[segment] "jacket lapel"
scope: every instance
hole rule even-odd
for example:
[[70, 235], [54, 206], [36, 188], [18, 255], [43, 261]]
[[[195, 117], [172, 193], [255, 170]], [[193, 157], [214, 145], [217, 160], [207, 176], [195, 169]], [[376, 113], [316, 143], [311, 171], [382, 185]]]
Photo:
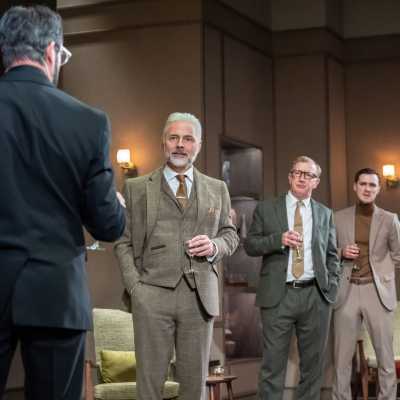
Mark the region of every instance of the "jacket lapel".
[[347, 227], [346, 231], [348, 232], [349, 236], [349, 243], [355, 243], [355, 206], [351, 207], [348, 217], [349, 218], [346, 218]]
[[163, 167], [154, 172], [149, 178], [146, 184], [146, 189], [147, 211], [147, 237], [150, 237], [154, 228], [158, 214], [159, 204], [161, 196], [161, 182]]
[[278, 218], [280, 226], [283, 231], [284, 232], [288, 231], [287, 209], [286, 208], [286, 194], [282, 194], [284, 195], [279, 196], [276, 202], [275, 201], [275, 206], [276, 214]]
[[310, 202], [312, 214], [312, 240], [311, 242], [312, 246], [313, 246], [319, 234], [319, 229], [318, 229], [320, 218], [320, 208], [318, 204], [312, 199], [310, 199]]
[[382, 213], [380, 208], [374, 205], [374, 209], [371, 222], [370, 233], [369, 240], [370, 244], [369, 248], [370, 254], [373, 249], [379, 230], [381, 224], [383, 220], [383, 213]]
[[[198, 212], [196, 225], [195, 232], [198, 232], [201, 222], [206, 218], [208, 210], [207, 203], [207, 190], [200, 190], [205, 188], [203, 175], [202, 175], [195, 167], [193, 171], [193, 176], [194, 180], [193, 184], [196, 185], [197, 203], [198, 203], [197, 208], [197, 212]], [[196, 199], [191, 199], [194, 201]]]

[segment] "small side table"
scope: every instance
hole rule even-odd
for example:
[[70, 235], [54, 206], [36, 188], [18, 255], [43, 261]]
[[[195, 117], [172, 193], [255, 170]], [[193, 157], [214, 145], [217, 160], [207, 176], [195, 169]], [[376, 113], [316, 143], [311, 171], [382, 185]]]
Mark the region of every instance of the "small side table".
[[212, 375], [207, 377], [206, 384], [209, 390], [209, 400], [220, 400], [220, 385], [225, 383], [227, 388], [228, 394], [228, 400], [234, 400], [232, 386], [232, 381], [239, 377], [232, 375]]

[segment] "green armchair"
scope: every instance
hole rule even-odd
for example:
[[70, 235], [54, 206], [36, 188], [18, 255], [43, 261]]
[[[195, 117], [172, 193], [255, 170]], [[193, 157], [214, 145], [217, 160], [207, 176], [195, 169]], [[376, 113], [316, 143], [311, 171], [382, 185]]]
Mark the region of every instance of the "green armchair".
[[[95, 309], [93, 311], [95, 359], [95, 364], [87, 359], [85, 363], [85, 400], [132, 400], [137, 399], [136, 388], [136, 382], [106, 383], [102, 382], [101, 369], [101, 359], [100, 354], [101, 350], [128, 351], [134, 351], [134, 332], [132, 318], [131, 314], [124, 311], [108, 309]], [[169, 380], [165, 383], [164, 390], [163, 399], [178, 399], [179, 383]]]

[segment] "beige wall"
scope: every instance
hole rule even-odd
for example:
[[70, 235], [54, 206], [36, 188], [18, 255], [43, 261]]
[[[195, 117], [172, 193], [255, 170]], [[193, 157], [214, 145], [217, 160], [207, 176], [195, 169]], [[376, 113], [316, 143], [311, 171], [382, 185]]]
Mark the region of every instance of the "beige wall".
[[274, 150], [275, 135], [273, 121], [273, 107], [272, 62], [271, 58], [245, 45], [227, 37], [224, 42], [225, 47], [224, 56], [224, 69], [225, 83], [224, 87], [225, 105], [225, 128], [224, 135], [236, 140], [244, 142], [263, 149], [264, 170], [264, 195], [275, 195], [275, 177], [273, 172], [275, 159]]
[[271, 0], [245, 0], [247, 1], [239, 0], [221, 0], [222, 2], [256, 22], [266, 27], [271, 28]]
[[345, 37], [349, 38], [354, 37], [400, 33], [400, 2], [396, 0], [355, 0], [349, 1], [343, 0], [343, 32]]
[[[349, 65], [346, 69], [346, 106], [347, 128], [348, 158], [348, 185], [350, 193], [352, 193], [352, 177], [357, 170], [366, 166], [374, 168], [381, 172], [383, 164], [396, 164], [398, 174], [400, 170], [400, 82], [399, 73], [400, 63], [397, 59], [392, 61], [370, 62]], [[382, 192], [378, 200], [378, 204], [394, 212], [400, 213], [400, 189], [386, 189], [384, 184]], [[353, 194], [350, 199], [354, 199]]]
[[329, 142], [329, 165], [330, 191], [331, 199], [330, 204], [333, 209], [340, 209], [346, 207], [348, 203], [347, 183], [346, 178], [348, 174], [347, 165], [347, 150], [345, 100], [345, 84], [344, 65], [333, 58], [329, 58], [326, 60], [328, 93], [327, 99], [328, 103], [328, 126], [329, 134], [328, 138]]
[[315, 197], [326, 203], [330, 201], [329, 171], [327, 116], [327, 105], [326, 98], [327, 94], [325, 61], [323, 56], [315, 55], [309, 56], [284, 57], [276, 60], [275, 65], [276, 126], [276, 151], [277, 163], [276, 170], [278, 186], [278, 192], [286, 191], [288, 186], [287, 177], [293, 159], [300, 155], [306, 155], [316, 160], [323, 168], [320, 185], [315, 193]]
[[308, 28], [326, 26], [326, 0], [270, 0], [271, 6], [271, 29], [276, 31]]

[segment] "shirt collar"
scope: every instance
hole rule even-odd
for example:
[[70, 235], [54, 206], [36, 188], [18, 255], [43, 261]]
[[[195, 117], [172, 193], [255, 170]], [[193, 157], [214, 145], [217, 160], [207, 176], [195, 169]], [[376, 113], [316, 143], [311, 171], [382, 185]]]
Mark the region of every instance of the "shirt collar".
[[[289, 190], [286, 197], [289, 207], [295, 207], [296, 205], [299, 200], [294, 196], [290, 190]], [[302, 201], [305, 207], [308, 208], [310, 205], [310, 197], [308, 198], [302, 200]]]
[[[170, 181], [175, 178], [178, 174], [177, 172], [173, 170], [167, 165], [165, 165], [163, 173], [167, 181]], [[192, 165], [189, 169], [184, 172], [184, 174], [188, 180], [189, 179], [192, 183], [193, 181], [193, 167]]]

